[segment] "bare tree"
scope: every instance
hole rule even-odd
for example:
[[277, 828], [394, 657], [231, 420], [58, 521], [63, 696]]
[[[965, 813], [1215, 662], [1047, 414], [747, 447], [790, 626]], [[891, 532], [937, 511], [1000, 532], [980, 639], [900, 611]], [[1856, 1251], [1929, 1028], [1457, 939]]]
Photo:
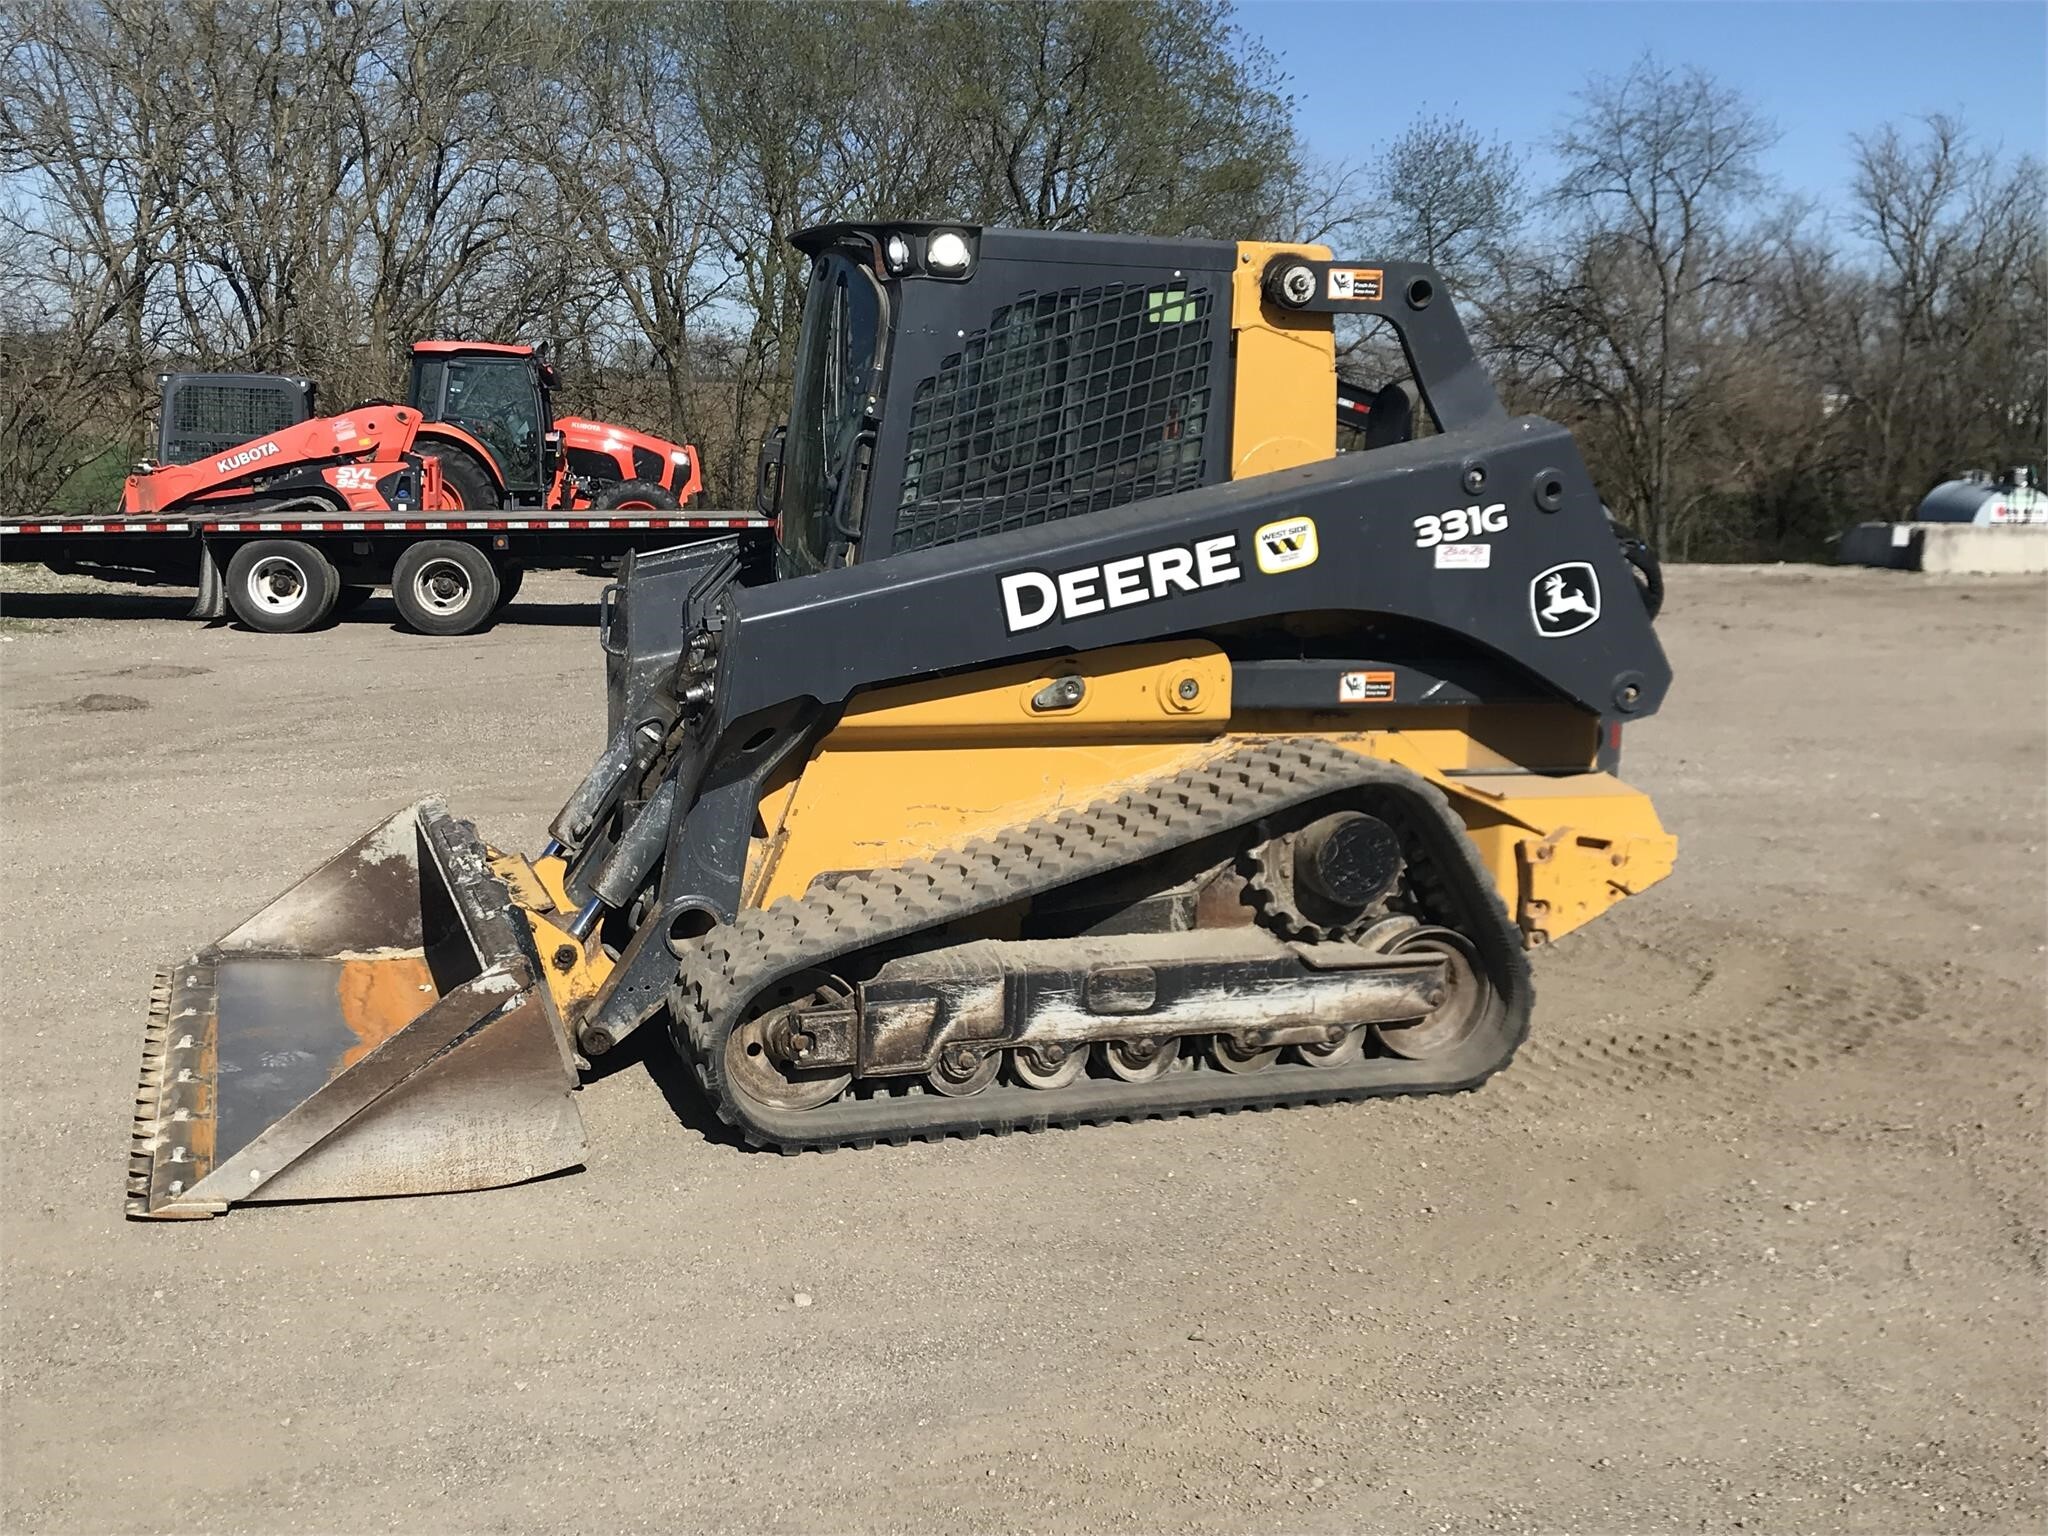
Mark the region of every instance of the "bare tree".
[[27, 329], [46, 345], [61, 332], [78, 366], [109, 357], [123, 377], [121, 407], [139, 417], [151, 366], [166, 340], [156, 281], [176, 234], [182, 146], [191, 127], [192, 105], [156, 65], [176, 41], [176, 27], [159, 8], [139, 4], [109, 13], [85, 0], [0, 0], [0, 24], [8, 43], [0, 62], [0, 170], [16, 193], [0, 209], [14, 242], [15, 303], [39, 316]]
[[949, 113], [965, 142], [972, 181], [962, 213], [989, 221], [1027, 226], [1234, 237], [1279, 205], [1295, 166], [1297, 153], [1283, 78], [1269, 54], [1237, 30], [1220, 0], [1081, 0], [964, 0], [932, 10], [933, 55], [954, 67], [958, 84]]
[[1608, 495], [1660, 545], [1682, 534], [1711, 484], [1683, 470], [1701, 424], [1709, 418], [1727, 349], [1715, 346], [1730, 299], [1762, 271], [1764, 249], [1741, 215], [1766, 186], [1758, 163], [1774, 132], [1742, 99], [1697, 70], [1673, 70], [1645, 57], [1619, 78], [1595, 80], [1556, 143], [1566, 171], [1552, 197], [1565, 231], [1549, 261], [1520, 280], [1534, 312], [1521, 342], [1526, 357], [1605, 450]]
[[1422, 115], [1386, 146], [1372, 166], [1373, 231], [1380, 249], [1436, 266], [1466, 300], [1486, 298], [1513, 251], [1515, 239], [1529, 212], [1520, 159], [1508, 144], [1485, 140], [1457, 118]]
[[[521, 158], [543, 170], [547, 195], [525, 226], [525, 238], [589, 261], [605, 307], [615, 310], [661, 383], [661, 426], [678, 439], [689, 430], [694, 402], [692, 332], [700, 314], [717, 298], [730, 277], [713, 259], [718, 250], [717, 206], [724, 180], [720, 148], [711, 142], [690, 89], [700, 64], [677, 14], [649, 6], [577, 5], [536, 37], [537, 53], [527, 64], [529, 110], [516, 119], [511, 130]], [[585, 366], [598, 361], [585, 345]]]
[[1867, 263], [1844, 257], [1817, 240], [1799, 248], [1787, 268], [1784, 297], [1797, 345], [1829, 389], [1837, 411], [1837, 433], [1856, 450], [1843, 456], [1855, 492], [1870, 513], [1902, 516], [1935, 481], [1970, 468], [1994, 469], [2037, 461], [2042, 452], [2044, 395], [2048, 395], [2048, 236], [2048, 185], [2039, 162], [2024, 157], [2009, 169], [1972, 144], [1955, 121], [1936, 115], [1912, 138], [1890, 125], [1859, 139], [1849, 224], [1875, 257]]

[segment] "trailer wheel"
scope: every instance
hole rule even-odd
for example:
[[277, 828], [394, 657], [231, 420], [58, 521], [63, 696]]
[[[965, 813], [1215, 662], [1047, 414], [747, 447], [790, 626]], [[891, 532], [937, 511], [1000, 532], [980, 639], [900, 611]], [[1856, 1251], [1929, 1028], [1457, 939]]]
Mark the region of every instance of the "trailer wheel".
[[336, 617], [346, 616], [360, 610], [373, 596], [376, 589], [373, 585], [343, 584], [338, 588], [338, 595], [333, 611]]
[[592, 510], [627, 510], [672, 511], [679, 510], [681, 504], [673, 492], [653, 482], [634, 480], [608, 486], [592, 500]]
[[497, 611], [501, 612], [510, 605], [517, 596], [523, 580], [524, 567], [516, 565], [511, 565], [500, 568], [500, 591], [497, 604]]
[[500, 579], [491, 559], [475, 546], [452, 540], [427, 540], [408, 546], [396, 562], [391, 583], [392, 598], [406, 624], [423, 634], [445, 636], [466, 634], [484, 625], [499, 604]]
[[244, 544], [236, 550], [229, 563], [226, 580], [227, 600], [235, 615], [252, 629], [275, 634], [303, 632], [325, 621], [332, 612], [342, 587], [334, 567], [315, 547], [297, 540], [265, 539]]

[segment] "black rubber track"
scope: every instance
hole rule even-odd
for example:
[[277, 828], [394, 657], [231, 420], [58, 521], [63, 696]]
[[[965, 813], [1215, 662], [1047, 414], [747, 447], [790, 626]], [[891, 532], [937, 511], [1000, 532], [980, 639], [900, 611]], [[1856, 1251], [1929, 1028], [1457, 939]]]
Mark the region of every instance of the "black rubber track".
[[[1198, 768], [899, 867], [871, 872], [747, 913], [698, 940], [683, 962], [671, 999], [671, 1032], [720, 1115], [752, 1143], [791, 1152], [954, 1135], [1001, 1134], [1085, 1123], [1472, 1089], [1508, 1063], [1526, 1034], [1533, 998], [1526, 957], [1498, 894], [1441, 792], [1415, 773], [1313, 738], [1278, 738], [1229, 752]], [[1472, 940], [1499, 1002], [1493, 1020], [1447, 1056], [1424, 1063], [1371, 1055], [1344, 1069], [1281, 1063], [1253, 1075], [1213, 1071], [1194, 1061], [1147, 1084], [1087, 1076], [1064, 1088], [1041, 1090], [999, 1081], [972, 1098], [913, 1091], [844, 1096], [817, 1109], [773, 1110], [732, 1090], [724, 1075], [724, 1040], [757, 998], [783, 979], [810, 968], [830, 970], [868, 950], [901, 947], [915, 935], [1276, 816], [1305, 812], [1325, 802], [1330, 809], [1357, 804], [1395, 822], [1410, 860], [1410, 883], [1429, 921], [1454, 928]]]

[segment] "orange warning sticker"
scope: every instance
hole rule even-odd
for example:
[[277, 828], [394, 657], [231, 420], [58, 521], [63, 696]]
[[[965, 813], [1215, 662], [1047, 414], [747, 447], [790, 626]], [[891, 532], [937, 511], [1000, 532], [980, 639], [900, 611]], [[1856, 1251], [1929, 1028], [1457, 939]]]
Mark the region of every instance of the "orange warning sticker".
[[1378, 302], [1383, 296], [1383, 269], [1333, 267], [1328, 271], [1327, 294], [1330, 300], [1352, 300]]
[[1393, 701], [1395, 694], [1395, 673], [1388, 671], [1354, 671], [1340, 674], [1339, 687], [1339, 702], [1344, 704]]

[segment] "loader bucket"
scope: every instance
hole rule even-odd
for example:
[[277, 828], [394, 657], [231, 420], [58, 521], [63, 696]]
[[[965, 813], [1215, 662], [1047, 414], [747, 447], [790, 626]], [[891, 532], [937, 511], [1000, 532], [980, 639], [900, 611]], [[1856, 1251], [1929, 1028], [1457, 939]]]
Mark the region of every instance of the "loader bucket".
[[536, 958], [531, 932], [470, 829], [429, 800], [391, 817], [223, 939], [159, 976], [152, 998], [136, 1107], [127, 1210], [135, 1218], [215, 1216], [237, 1202], [347, 1198], [476, 1189], [516, 1182], [580, 1164], [585, 1154], [573, 1053]]

